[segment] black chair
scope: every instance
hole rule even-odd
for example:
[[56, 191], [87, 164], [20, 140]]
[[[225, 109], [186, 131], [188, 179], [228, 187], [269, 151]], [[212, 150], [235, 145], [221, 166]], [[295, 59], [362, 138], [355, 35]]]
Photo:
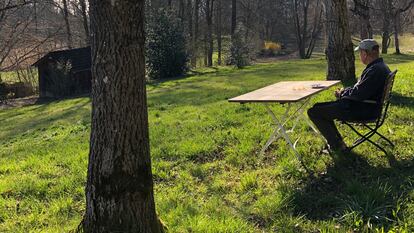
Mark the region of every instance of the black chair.
[[[396, 71], [390, 73], [386, 81], [383, 94], [381, 101], [381, 107], [379, 115], [377, 118], [368, 120], [360, 121], [342, 121], [342, 123], [350, 127], [360, 138], [355, 141], [352, 146], [347, 149], [350, 151], [362, 143], [366, 141], [370, 142], [372, 144], [381, 150], [387, 155], [388, 155], [387, 151], [377, 143], [370, 139], [372, 136], [377, 135], [381, 138], [385, 140], [392, 148], [396, 146], [387, 138], [383, 135], [378, 132], [378, 130], [383, 124], [386, 118], [388, 109], [390, 104], [390, 100], [392, 96], [391, 94], [395, 76], [398, 70], [394, 70]], [[368, 132], [362, 133], [356, 130], [355, 126], [362, 126]]]

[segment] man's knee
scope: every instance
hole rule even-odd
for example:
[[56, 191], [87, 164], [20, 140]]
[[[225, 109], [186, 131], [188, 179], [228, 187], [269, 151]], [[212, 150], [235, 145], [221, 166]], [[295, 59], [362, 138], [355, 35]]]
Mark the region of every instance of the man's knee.
[[309, 118], [313, 119], [317, 118], [317, 111], [314, 105], [313, 107], [312, 107], [307, 110], [307, 115], [308, 113]]

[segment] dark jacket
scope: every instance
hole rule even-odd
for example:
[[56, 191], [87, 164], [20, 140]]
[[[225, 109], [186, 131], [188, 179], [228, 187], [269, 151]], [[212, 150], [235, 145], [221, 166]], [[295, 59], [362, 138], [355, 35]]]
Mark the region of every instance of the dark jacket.
[[341, 99], [348, 99], [356, 101], [363, 101], [380, 103], [383, 93], [386, 79], [391, 72], [387, 65], [384, 62], [382, 58], [378, 58], [366, 66], [366, 67], [362, 73], [361, 77], [358, 81], [353, 87], [349, 87], [344, 90], [341, 94]]

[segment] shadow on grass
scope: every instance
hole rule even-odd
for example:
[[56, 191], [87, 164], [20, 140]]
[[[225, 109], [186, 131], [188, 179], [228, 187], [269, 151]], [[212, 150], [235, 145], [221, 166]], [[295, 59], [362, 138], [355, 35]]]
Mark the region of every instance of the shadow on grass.
[[399, 64], [403, 63], [412, 62], [414, 61], [414, 54], [399, 54], [401, 55], [394, 54], [391, 54], [387, 55], [380, 55], [384, 57], [384, 61], [388, 64], [392, 65], [395, 64]]
[[44, 104], [41, 104], [36, 107], [24, 112], [20, 114], [14, 114], [11, 116], [2, 116], [12, 118], [30, 112], [34, 113], [36, 115], [33, 117], [29, 117], [24, 120], [18, 120], [14, 124], [13, 130], [8, 130], [8, 133], [3, 134], [0, 139], [4, 140], [14, 138], [27, 131], [32, 130], [41, 130], [48, 127], [53, 124], [61, 120], [68, 121], [73, 120], [73, 123], [77, 121], [82, 121], [86, 122], [90, 121], [90, 110], [83, 107], [90, 105], [90, 100], [86, 101], [84, 99], [80, 99], [69, 107], [60, 109], [59, 113], [47, 114], [47, 108], [51, 107], [51, 103], [56, 103], [56, 101], [50, 101]]
[[409, 192], [413, 189], [414, 171], [413, 161], [409, 161], [404, 167], [401, 162], [397, 162], [393, 156], [389, 156], [388, 159], [390, 166], [372, 166], [360, 155], [353, 152], [333, 158], [335, 164], [328, 168], [327, 172], [316, 178], [310, 179], [305, 184], [304, 188], [294, 193], [292, 202], [295, 212], [299, 216], [304, 215], [308, 218], [314, 220], [331, 220], [335, 219], [343, 223], [347, 226], [356, 227], [360, 220], [365, 224], [373, 224], [374, 227], [380, 227], [389, 228], [391, 224], [395, 223], [400, 216], [394, 216], [393, 211], [398, 214], [402, 201], [406, 198]]
[[390, 101], [391, 105], [399, 106], [404, 107], [414, 108], [414, 97], [401, 95], [400, 93], [392, 93], [392, 97]]

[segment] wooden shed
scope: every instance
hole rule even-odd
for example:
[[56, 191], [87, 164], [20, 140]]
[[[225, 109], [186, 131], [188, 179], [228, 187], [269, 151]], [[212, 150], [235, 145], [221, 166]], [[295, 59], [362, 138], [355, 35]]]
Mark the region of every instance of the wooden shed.
[[73, 49], [49, 52], [35, 63], [32, 65], [38, 67], [39, 93], [39, 97], [43, 98], [47, 97], [56, 98], [81, 94], [86, 94], [91, 92], [91, 51], [90, 47]]

